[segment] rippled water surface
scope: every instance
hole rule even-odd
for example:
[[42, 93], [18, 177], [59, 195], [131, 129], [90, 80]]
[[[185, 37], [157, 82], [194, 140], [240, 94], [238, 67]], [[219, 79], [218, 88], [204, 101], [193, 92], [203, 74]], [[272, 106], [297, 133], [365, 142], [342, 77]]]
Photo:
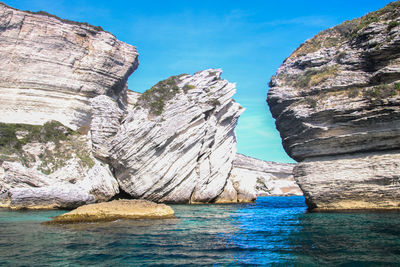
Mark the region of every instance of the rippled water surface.
[[85, 266], [89, 265], [104, 266], [177, 265], [291, 265], [315, 266], [326, 265], [396, 265], [400, 263], [400, 213], [307, 213], [303, 197], [262, 197], [254, 204], [232, 205], [173, 205], [177, 219], [161, 220], [118, 221], [109, 223], [89, 224], [80, 224], [65, 226], [47, 226], [39, 224], [53, 216], [60, 215], [64, 211], [36, 211], [14, 212], [0, 210], [0, 266]]

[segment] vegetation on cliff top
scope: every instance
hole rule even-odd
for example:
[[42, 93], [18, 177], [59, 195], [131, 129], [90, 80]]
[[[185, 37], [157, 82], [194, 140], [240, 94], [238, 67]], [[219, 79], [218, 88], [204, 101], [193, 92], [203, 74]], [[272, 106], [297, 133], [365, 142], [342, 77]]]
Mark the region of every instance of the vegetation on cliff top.
[[[82, 25], [89, 27], [97, 31], [104, 31], [102, 27], [100, 26], [95, 26], [90, 24], [86, 22], [82, 22], [72, 21], [67, 19], [63, 19], [55, 15], [49, 13], [45, 11], [39, 11], [35, 12], [28, 10], [26, 10], [22, 12], [26, 12], [30, 14], [47, 16], [48, 17], [54, 18], [64, 23], [81, 26]], [[21, 11], [19, 10], [9, 6], [4, 3], [0, 2], [0, 5], [2, 5], [8, 8], [18, 11]]]
[[[280, 79], [284, 80], [287, 85], [292, 86], [298, 88], [306, 88], [311, 86], [315, 86], [319, 85], [325, 81], [336, 76], [340, 72], [337, 66], [333, 65], [334, 66], [326, 66], [319, 68], [312, 68], [308, 69], [300, 75], [294, 74], [295, 75], [284, 74], [280, 74], [279, 77]], [[272, 86], [272, 82], [270, 82], [269, 86]]]
[[[177, 76], [172, 76], [165, 80], [159, 82], [150, 89], [145, 91], [139, 98], [136, 105], [141, 107], [148, 108], [152, 114], [157, 115], [161, 115], [164, 109], [166, 102], [172, 99], [176, 95], [180, 92], [180, 88], [177, 86], [180, 81], [180, 77], [184, 74]], [[190, 90], [195, 88], [195, 85], [187, 84], [183, 86], [182, 90], [185, 94]]]
[[136, 104], [141, 107], [149, 108], [151, 113], [155, 115], [161, 115], [163, 111], [166, 102], [174, 97], [180, 90], [178, 86], [179, 78], [176, 76], [172, 76], [167, 79], [159, 82], [150, 89], [145, 91], [139, 98]]
[[345, 42], [355, 40], [359, 35], [361, 30], [369, 26], [370, 24], [378, 22], [383, 22], [387, 23], [388, 31], [400, 24], [396, 19], [400, 16], [400, 1], [396, 1], [388, 4], [382, 9], [369, 13], [362, 17], [350, 21], [346, 21], [334, 27], [321, 32], [311, 39], [308, 40], [292, 53], [291, 57], [301, 56], [310, 53], [315, 52], [322, 48], [336, 47]]
[[[94, 161], [91, 157], [85, 141], [83, 140], [78, 132], [72, 130], [56, 121], [51, 121], [41, 125], [15, 124], [0, 123], [0, 163], [4, 161], [15, 161], [20, 162], [27, 167], [32, 167], [39, 161], [38, 170], [45, 174], [49, 174], [64, 166], [67, 160], [74, 157], [78, 158], [79, 164], [83, 167], [93, 167]], [[35, 143], [40, 144], [41, 150], [37, 156], [23, 146]]]

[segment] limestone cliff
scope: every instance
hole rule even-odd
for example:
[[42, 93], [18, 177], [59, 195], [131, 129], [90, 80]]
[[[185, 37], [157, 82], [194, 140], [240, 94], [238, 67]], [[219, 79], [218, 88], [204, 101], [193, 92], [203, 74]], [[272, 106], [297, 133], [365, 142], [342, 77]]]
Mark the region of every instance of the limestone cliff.
[[[147, 199], [160, 202], [197, 203], [212, 203], [224, 190], [228, 183], [228, 179], [236, 152], [234, 128], [243, 109], [232, 99], [236, 86], [220, 78], [221, 70], [208, 70], [189, 75], [174, 76], [157, 84], [143, 94], [131, 92], [127, 89], [126, 80], [138, 65], [136, 48], [119, 41], [111, 34], [91, 25], [64, 20], [43, 12], [34, 13], [16, 10], [0, 3], [0, 58], [2, 58], [0, 72], [0, 110], [2, 125], [0, 136], [5, 143], [0, 145], [1, 205], [14, 208], [33, 208], [50, 207], [71, 208], [84, 204], [111, 199], [121, 189], [133, 198]], [[55, 140], [46, 132], [56, 133], [62, 140]], [[51, 119], [62, 123], [45, 123]]]
[[[127, 90], [126, 80], [138, 65], [136, 48], [119, 41], [111, 34], [91, 25], [64, 20], [43, 12], [36, 13], [19, 11], [0, 3], [0, 90], [0, 165], [0, 206], [15, 208], [72, 208], [85, 204], [109, 200], [121, 191], [133, 198], [152, 200], [157, 202], [184, 203], [242, 202], [253, 201], [255, 197], [244, 192], [237, 180], [244, 178], [236, 173], [243, 168], [232, 168], [236, 154], [236, 140], [234, 131], [238, 118], [244, 109], [231, 98], [236, 92], [235, 85], [220, 78], [222, 70], [214, 69], [200, 71], [192, 75], [185, 74], [174, 76], [160, 82], [142, 94]], [[267, 175], [263, 181], [274, 181]]]
[[89, 100], [98, 95], [107, 95], [121, 102], [127, 101], [124, 94], [127, 78], [138, 67], [138, 62], [136, 48], [118, 40], [111, 34], [91, 25], [64, 20], [43, 12], [36, 13], [16, 10], [0, 2], [0, 102], [0, 122], [15, 123], [42, 124], [50, 120], [56, 120], [73, 129], [90, 125], [90, 107]]
[[304, 192], [309, 208], [322, 210], [339, 209], [356, 209], [375, 208], [398, 209], [400, 204], [399, 186], [400, 126], [400, 2], [396, 1], [381, 9], [356, 20], [348, 21], [320, 33], [300, 46], [282, 65], [271, 80], [268, 96], [268, 103], [281, 135], [284, 148], [291, 157], [300, 162], [294, 172], [295, 178]]
[[[235, 85], [220, 78], [221, 70], [210, 69], [190, 75], [185, 74], [171, 77], [157, 84], [141, 95], [130, 94], [130, 103], [125, 113], [118, 110], [118, 105], [113, 99], [106, 96], [100, 96], [93, 99], [92, 104], [94, 117], [91, 126], [94, 143], [95, 153], [107, 160], [113, 167], [115, 175], [122, 189], [134, 198], [146, 199], [158, 202], [181, 203], [211, 203], [224, 191], [236, 152], [236, 142], [234, 128], [243, 109], [231, 99], [235, 92]], [[109, 108], [108, 112], [101, 109], [105, 107]]]

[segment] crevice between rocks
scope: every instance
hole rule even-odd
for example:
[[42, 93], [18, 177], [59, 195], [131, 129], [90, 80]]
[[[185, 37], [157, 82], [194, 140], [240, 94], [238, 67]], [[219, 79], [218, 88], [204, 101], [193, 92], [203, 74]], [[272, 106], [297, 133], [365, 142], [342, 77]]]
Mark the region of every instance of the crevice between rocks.
[[119, 188], [119, 193], [113, 196], [109, 201], [124, 199], [135, 199], [120, 187]]

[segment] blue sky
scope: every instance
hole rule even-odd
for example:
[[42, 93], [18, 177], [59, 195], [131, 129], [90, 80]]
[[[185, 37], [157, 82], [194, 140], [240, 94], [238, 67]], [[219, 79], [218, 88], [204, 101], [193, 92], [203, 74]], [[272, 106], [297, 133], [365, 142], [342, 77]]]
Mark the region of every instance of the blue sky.
[[291, 0], [283, 1], [252, 0], [244, 1], [235, 0], [169, 1], [75, 0], [5, 0], [6, 4], [19, 9], [36, 11], [43, 10], [66, 19], [79, 21], [101, 26], [121, 40], [136, 46], [138, 50], [140, 64], [138, 70], [129, 78], [129, 89], [142, 92], [161, 80], [183, 73], [190, 73], [209, 68], [223, 68], [223, 78], [237, 83], [236, 101], [247, 109], [240, 119], [236, 131], [238, 139], [238, 152], [264, 160], [286, 162], [295, 162], [284, 153], [279, 135], [265, 101], [268, 89], [268, 81], [286, 57], [303, 42], [320, 31], [350, 19], [358, 17], [382, 7], [392, 1], [384, 0], [372, 0], [298, 1]]

